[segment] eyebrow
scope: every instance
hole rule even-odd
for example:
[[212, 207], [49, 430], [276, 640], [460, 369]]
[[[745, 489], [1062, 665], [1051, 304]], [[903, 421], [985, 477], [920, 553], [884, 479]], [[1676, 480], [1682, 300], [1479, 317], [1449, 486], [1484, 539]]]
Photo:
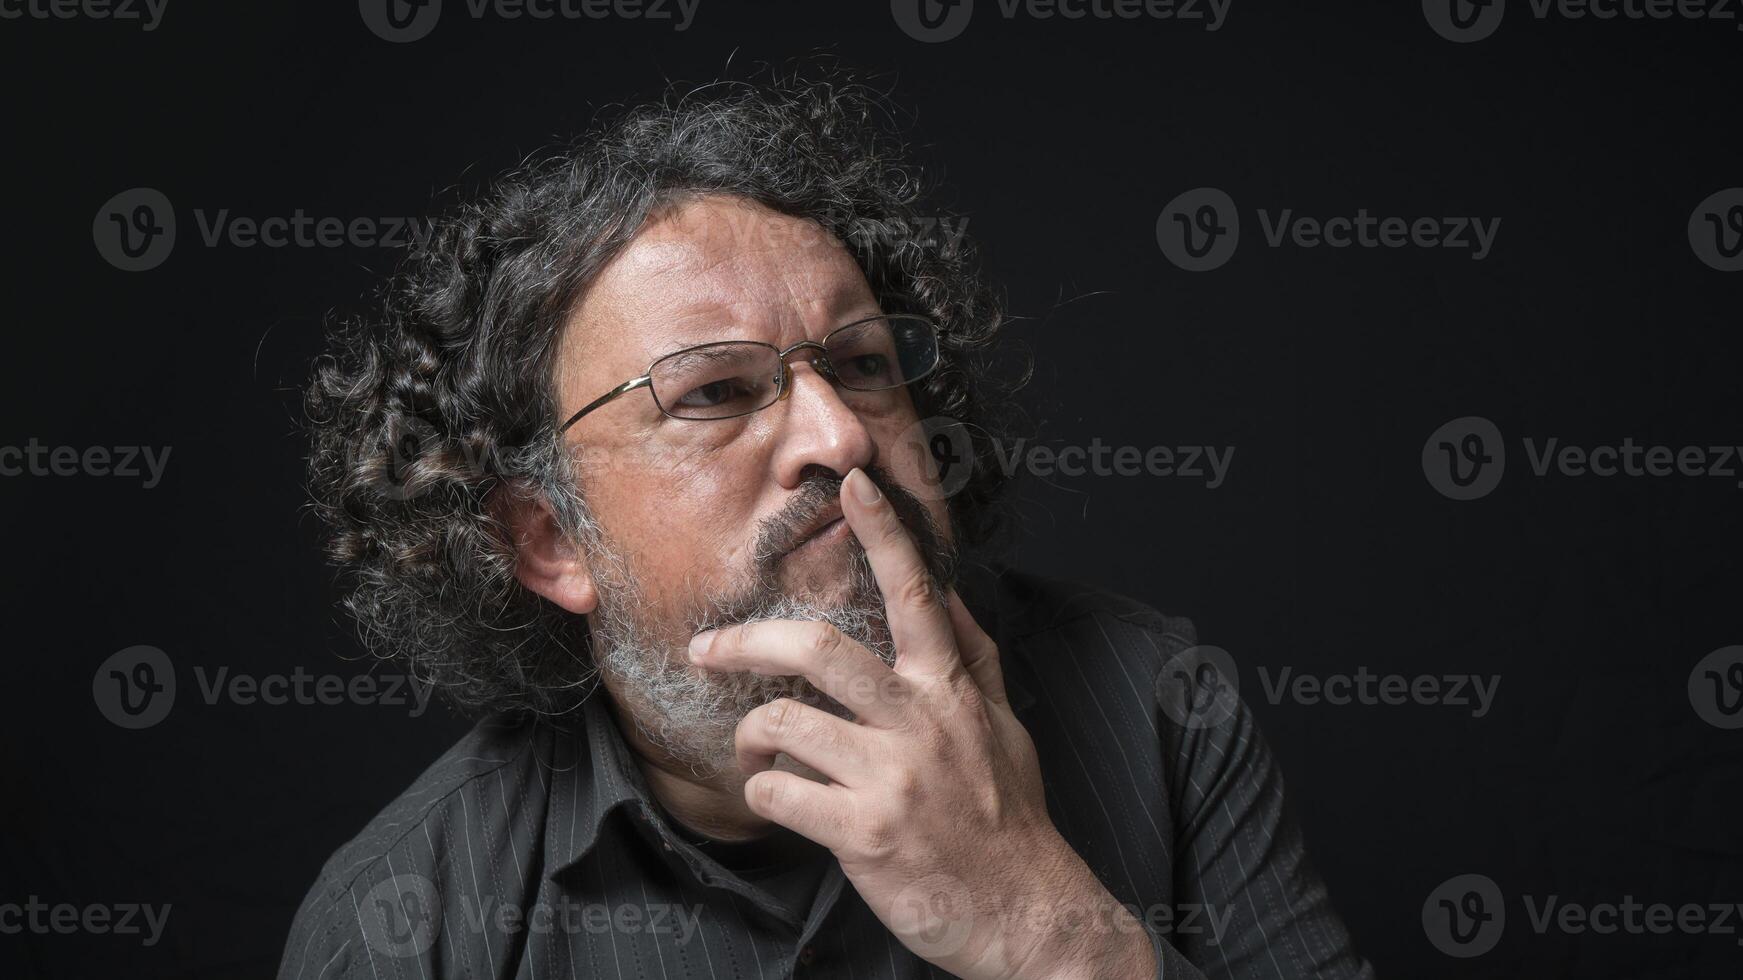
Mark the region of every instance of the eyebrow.
[[655, 359], [655, 363], [671, 359], [681, 359], [726, 360], [736, 356], [734, 351], [721, 345], [753, 345], [770, 348], [774, 346], [761, 341], [743, 340], [706, 341], [700, 345], [693, 345], [672, 351]]
[[[684, 343], [655, 356], [649, 364], [650, 370], [652, 364], [699, 347], [725, 343], [742, 344], [756, 344], [781, 350], [780, 346], [766, 341], [743, 338], [719, 338], [692, 343]], [[871, 312], [856, 312], [843, 315], [823, 332], [823, 337], [842, 327], [859, 321], [887, 314], [883, 304], [875, 297], [863, 308]], [[705, 351], [697, 355], [726, 356], [726, 351]], [[861, 305], [857, 302], [844, 305], [845, 309], [852, 310]]]

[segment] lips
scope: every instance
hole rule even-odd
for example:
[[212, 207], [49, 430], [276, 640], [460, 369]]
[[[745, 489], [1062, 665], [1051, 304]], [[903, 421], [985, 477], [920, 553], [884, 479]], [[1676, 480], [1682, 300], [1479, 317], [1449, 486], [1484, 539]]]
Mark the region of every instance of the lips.
[[834, 530], [839, 525], [844, 524], [844, 516], [841, 508], [838, 503], [825, 508], [796, 537], [793, 544], [787, 550], [787, 554], [793, 553], [812, 541]]

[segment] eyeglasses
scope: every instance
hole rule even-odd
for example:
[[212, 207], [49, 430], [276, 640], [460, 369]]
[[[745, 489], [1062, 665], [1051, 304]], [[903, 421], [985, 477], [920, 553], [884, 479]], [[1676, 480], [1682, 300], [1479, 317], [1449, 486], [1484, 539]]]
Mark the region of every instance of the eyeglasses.
[[931, 373], [939, 363], [937, 328], [926, 318], [908, 315], [881, 315], [849, 323], [827, 334], [821, 342], [803, 341], [784, 349], [758, 341], [720, 341], [687, 348], [656, 359], [644, 375], [623, 383], [577, 411], [557, 431], [565, 432], [584, 416], [620, 396], [639, 388], [648, 388], [661, 412], [669, 417], [692, 420], [724, 420], [754, 413], [784, 398], [791, 388], [792, 372], [787, 359], [798, 350], [813, 349], [816, 353], [811, 362], [820, 375], [845, 389], [863, 392], [891, 390], [916, 382]]

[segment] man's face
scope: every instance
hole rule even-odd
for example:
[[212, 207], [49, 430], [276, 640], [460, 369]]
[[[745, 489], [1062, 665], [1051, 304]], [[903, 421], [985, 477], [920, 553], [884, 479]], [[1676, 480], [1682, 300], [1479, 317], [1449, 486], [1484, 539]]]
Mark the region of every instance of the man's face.
[[[753, 706], [782, 695], [819, 699], [800, 679], [704, 676], [682, 660], [689, 637], [700, 628], [771, 617], [825, 619], [891, 658], [878, 593], [836, 501], [840, 479], [857, 466], [882, 484], [942, 576], [948, 574], [950, 525], [935, 480], [909, 391], [857, 392], [838, 389], [815, 370], [806, 353], [793, 359], [788, 397], [754, 414], [727, 420], [679, 420], [664, 415], [647, 391], [634, 391], [585, 416], [567, 435], [592, 528], [577, 534], [600, 601], [590, 618], [597, 657], [616, 693], [658, 745], [700, 769], [731, 759], [731, 727]], [[555, 379], [564, 416], [647, 368], [656, 358], [682, 348], [718, 340], [756, 340], [784, 349], [804, 340], [818, 341], [839, 326], [883, 312], [852, 256], [816, 225], [736, 198], [709, 196], [678, 204], [651, 221], [597, 277], [564, 332]]]

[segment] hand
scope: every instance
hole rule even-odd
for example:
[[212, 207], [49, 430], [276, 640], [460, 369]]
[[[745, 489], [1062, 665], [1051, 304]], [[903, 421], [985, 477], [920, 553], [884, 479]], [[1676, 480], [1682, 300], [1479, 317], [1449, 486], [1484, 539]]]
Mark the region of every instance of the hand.
[[[954, 594], [942, 605], [920, 553], [887, 500], [857, 468], [842, 482], [841, 503], [846, 520], [865, 550], [882, 594], [897, 655], [894, 667], [824, 622], [766, 621], [697, 634], [689, 647], [692, 661], [705, 669], [802, 676], [855, 714], [852, 722], [793, 700], [778, 700], [754, 710], [737, 726], [736, 747], [751, 810], [830, 849], [869, 908], [911, 951], [941, 969], [966, 977], [1154, 976], [1156, 968], [1150, 942], [1131, 914], [1112, 897], [1059, 834], [1047, 815], [1034, 744], [1008, 705], [997, 648]], [[827, 785], [772, 766], [781, 753], [827, 777]]]

